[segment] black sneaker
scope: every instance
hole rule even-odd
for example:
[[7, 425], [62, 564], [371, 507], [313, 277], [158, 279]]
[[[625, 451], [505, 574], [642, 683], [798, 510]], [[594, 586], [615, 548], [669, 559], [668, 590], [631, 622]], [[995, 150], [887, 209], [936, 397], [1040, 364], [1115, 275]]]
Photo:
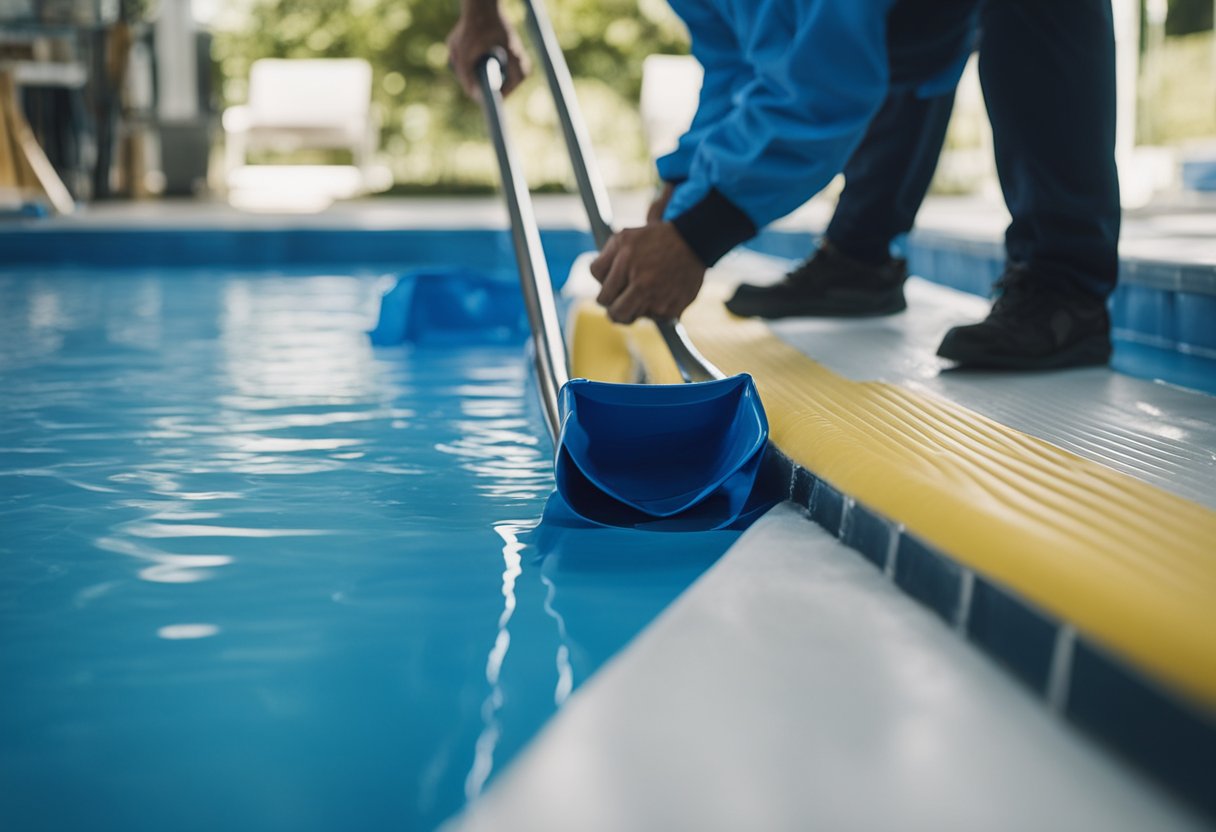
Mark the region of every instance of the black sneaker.
[[1021, 266], [1011, 266], [994, 286], [1000, 292], [987, 318], [978, 324], [955, 327], [947, 332], [937, 352], [938, 356], [952, 360], [965, 367], [992, 369], [1036, 370], [1107, 364], [1111, 355], [1110, 321], [1105, 300], [1090, 294], [1034, 275]]
[[856, 261], [840, 252], [826, 239], [815, 254], [785, 276], [781, 282], [767, 286], [741, 284], [725, 306], [734, 314], [746, 317], [754, 316], [772, 319], [801, 316], [838, 317], [856, 317], [894, 314], [907, 308], [902, 288], [907, 276], [906, 261], [893, 258], [879, 266]]

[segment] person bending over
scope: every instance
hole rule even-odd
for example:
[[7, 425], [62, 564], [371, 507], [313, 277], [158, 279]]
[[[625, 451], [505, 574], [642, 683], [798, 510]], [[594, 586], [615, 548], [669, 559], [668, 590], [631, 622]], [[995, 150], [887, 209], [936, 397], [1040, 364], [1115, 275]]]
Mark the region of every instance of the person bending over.
[[[940, 100], [957, 83], [978, 13], [981, 33], [980, 69], [993, 130], [998, 172], [1012, 220], [1006, 234], [1008, 267], [996, 286], [1000, 294], [984, 322], [950, 330], [938, 353], [965, 366], [1039, 368], [1105, 363], [1111, 352], [1105, 299], [1115, 285], [1120, 212], [1114, 157], [1114, 48], [1110, 0], [772, 0], [751, 5], [721, 0], [677, 0], [671, 4], [691, 30], [692, 51], [706, 69], [696, 117], [676, 152], [660, 163], [660, 176], [672, 186], [659, 220], [615, 233], [591, 267], [602, 286], [598, 299], [615, 322], [678, 316], [696, 298], [708, 267], [763, 226], [802, 204], [846, 168], [861, 182], [879, 154], [866, 156], [867, 143], [912, 125], [898, 118], [899, 102]], [[872, 262], [878, 269], [829, 278], [792, 274], [776, 290], [742, 286], [731, 303], [739, 312], [765, 314], [765, 303], [790, 293], [816, 314], [852, 314], [867, 301], [840, 297], [870, 294], [876, 311], [895, 311], [902, 302], [902, 266], [888, 262]], [[492, 0], [467, 0], [450, 43], [458, 76], [471, 75], [474, 20], [502, 21]], [[849, 227], [885, 237], [879, 215], [866, 213], [871, 197], [844, 203], [863, 208], [859, 216], [838, 215]], [[868, 243], [849, 256], [831, 244], [822, 255], [847, 257], [849, 266], [882, 259]], [[908, 167], [888, 193], [924, 194]], [[511, 50], [513, 36], [505, 25], [494, 44]], [[934, 144], [922, 121], [921, 144]]]

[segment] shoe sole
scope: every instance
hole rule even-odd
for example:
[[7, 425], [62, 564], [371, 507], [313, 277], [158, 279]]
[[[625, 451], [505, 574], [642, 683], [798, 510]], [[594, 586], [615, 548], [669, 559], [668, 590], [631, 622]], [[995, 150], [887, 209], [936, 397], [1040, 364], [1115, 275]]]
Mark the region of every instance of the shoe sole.
[[859, 318], [893, 315], [906, 310], [906, 301], [902, 295], [895, 300], [883, 305], [863, 308], [819, 304], [815, 306], [799, 306], [795, 304], [788, 304], [779, 309], [750, 308], [734, 302], [733, 298], [724, 304], [731, 313], [741, 317], [752, 317], [773, 320], [796, 317]]
[[949, 350], [944, 342], [940, 347], [936, 355], [956, 362], [959, 369], [1032, 370], [1047, 370], [1089, 366], [1099, 366], [1108, 364], [1112, 353], [1112, 345], [1106, 336], [1092, 336], [1076, 343], [1067, 348], [1045, 356], [1030, 356], [995, 353], [981, 354], [965, 354]]

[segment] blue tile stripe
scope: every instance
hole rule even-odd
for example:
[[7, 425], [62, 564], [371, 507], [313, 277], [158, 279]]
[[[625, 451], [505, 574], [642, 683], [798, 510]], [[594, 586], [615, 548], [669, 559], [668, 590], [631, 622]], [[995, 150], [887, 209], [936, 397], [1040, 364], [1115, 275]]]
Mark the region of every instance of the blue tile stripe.
[[1068, 721], [1146, 773], [1201, 812], [1216, 820], [1216, 714], [1207, 714], [1170, 694], [1063, 622], [1042, 611], [988, 577], [975, 572], [910, 534], [900, 525], [864, 506], [780, 453], [776, 476], [788, 485], [788, 498], [805, 509], [807, 516], [883, 572], [901, 589], [991, 658]]
[[[330, 266], [348, 269], [399, 269], [420, 263], [435, 264], [451, 263], [471, 268], [498, 269], [514, 260], [509, 232], [498, 229], [431, 229], [381, 230], [325, 228], [51, 228], [31, 223], [0, 228], [0, 263], [1, 267], [96, 268], [136, 269], [145, 268], [232, 268], [253, 269], [300, 266]], [[594, 247], [589, 233], [571, 228], [542, 231], [542, 240], [554, 281], [564, 281], [575, 258]]]
[[1184, 160], [1181, 166], [1181, 175], [1183, 187], [1188, 190], [1206, 192], [1216, 191], [1216, 158], [1200, 158], [1196, 159]]

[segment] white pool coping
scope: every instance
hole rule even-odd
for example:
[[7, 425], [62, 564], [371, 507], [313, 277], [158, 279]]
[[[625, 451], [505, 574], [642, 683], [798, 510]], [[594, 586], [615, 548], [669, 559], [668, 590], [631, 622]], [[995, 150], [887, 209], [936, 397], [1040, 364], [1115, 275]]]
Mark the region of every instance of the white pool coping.
[[481, 799], [445, 827], [449, 832], [577, 830], [935, 830], [1175, 830], [1203, 828], [1202, 822], [1049, 713], [1038, 700], [860, 557], [805, 518], [793, 504], [784, 504], [759, 521], [721, 560], [579, 691]]

